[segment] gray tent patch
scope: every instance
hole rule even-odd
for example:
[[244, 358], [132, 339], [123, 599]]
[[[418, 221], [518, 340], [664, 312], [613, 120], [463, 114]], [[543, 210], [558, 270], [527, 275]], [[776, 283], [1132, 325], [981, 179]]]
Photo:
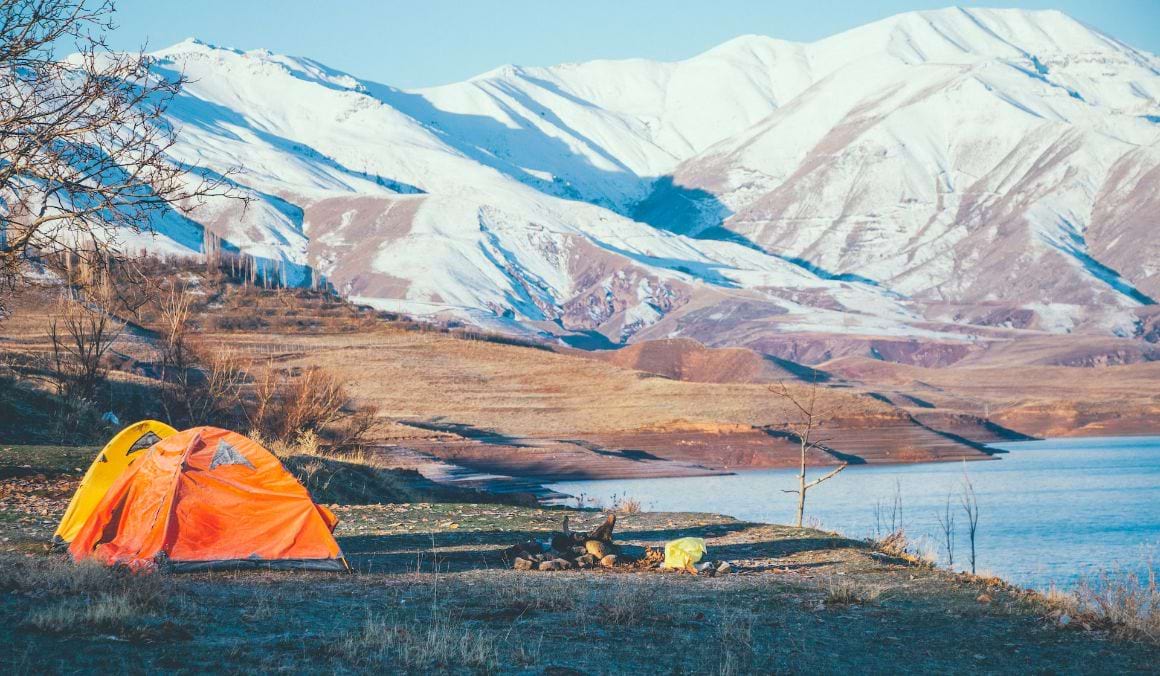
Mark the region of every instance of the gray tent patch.
[[139, 451], [144, 450], [161, 441], [161, 439], [154, 432], [148, 432], [141, 437], [128, 449], [127, 454], [131, 454]]
[[220, 466], [233, 465], [244, 465], [254, 470], [254, 466], [238, 450], [227, 442], [223, 440], [218, 442], [215, 452], [210, 465], [210, 469], [214, 469]]

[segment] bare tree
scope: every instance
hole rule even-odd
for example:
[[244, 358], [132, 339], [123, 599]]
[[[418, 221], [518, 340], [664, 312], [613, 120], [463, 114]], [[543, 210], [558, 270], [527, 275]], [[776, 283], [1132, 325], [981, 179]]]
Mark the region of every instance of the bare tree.
[[979, 511], [977, 499], [973, 484], [966, 471], [964, 462], [964, 470], [960, 490], [960, 504], [966, 516], [967, 520], [970, 551], [970, 565], [972, 574], [976, 574], [976, 538], [979, 515]]
[[955, 534], [955, 514], [952, 508], [952, 493], [948, 492], [942, 513], [935, 513], [944, 536], [944, 544], [947, 556], [947, 568], [953, 570], [954, 566]]
[[882, 537], [897, 533], [903, 529], [902, 516], [902, 496], [900, 480], [896, 479], [894, 491], [891, 502], [888, 508], [884, 506], [881, 500], [877, 500], [875, 504], [876, 533], [878, 537]]
[[0, 284], [9, 292], [27, 281], [27, 258], [69, 251], [95, 268], [123, 258], [117, 242], [119, 232], [148, 232], [157, 216], [173, 211], [188, 213], [209, 196], [227, 194], [226, 178], [205, 180], [192, 176], [190, 168], [169, 157], [177, 134], [165, 118], [167, 108], [186, 81], [183, 76], [164, 76], [150, 71], [150, 59], [143, 53], [114, 52], [105, 44], [114, 11], [112, 0], [0, 0]]
[[70, 400], [91, 399], [105, 380], [107, 373], [103, 358], [120, 334], [124, 325], [110, 314], [107, 301], [107, 293], [91, 293], [87, 298], [75, 299], [67, 295], [62, 297], [49, 323], [48, 331], [52, 349], [52, 372], [59, 394]]
[[770, 391], [782, 399], [790, 403], [796, 414], [796, 418], [786, 422], [785, 426], [799, 444], [800, 456], [798, 479], [798, 488], [782, 492], [797, 494], [798, 498], [796, 517], [796, 527], [802, 527], [805, 508], [806, 495], [808, 490], [832, 478], [846, 468], [848, 464], [844, 462], [828, 473], [807, 483], [806, 465], [808, 452], [813, 449], [824, 450], [824, 439], [815, 439], [815, 432], [833, 417], [835, 410], [820, 408], [818, 404], [819, 385], [815, 379], [810, 385], [804, 394], [796, 392], [782, 382], [770, 387]]

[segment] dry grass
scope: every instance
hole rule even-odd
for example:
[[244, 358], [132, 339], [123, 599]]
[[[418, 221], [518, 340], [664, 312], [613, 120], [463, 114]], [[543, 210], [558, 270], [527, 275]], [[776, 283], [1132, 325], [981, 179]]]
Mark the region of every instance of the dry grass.
[[[765, 425], [783, 420], [789, 409], [770, 399], [764, 385], [691, 383], [651, 377], [585, 358], [536, 349], [460, 339], [437, 333], [401, 331], [383, 327], [353, 335], [305, 336], [241, 334], [220, 334], [212, 337], [251, 354], [278, 354], [280, 368], [321, 367], [352, 384], [351, 395], [401, 420], [446, 420], [478, 428], [537, 438], [575, 433], [616, 432], [669, 424], [678, 419], [696, 422]], [[828, 389], [825, 396], [842, 401], [852, 414], [894, 416], [892, 408], [878, 401]]]
[[44, 598], [28, 612], [23, 624], [41, 631], [57, 633], [71, 633], [93, 629], [115, 632], [138, 629], [158, 613], [167, 609], [174, 601], [170, 580], [161, 575], [135, 575], [123, 570], [106, 567], [93, 562], [74, 563], [63, 558], [27, 557], [6, 555], [0, 561], [0, 590], [19, 595], [33, 594]]
[[626, 514], [638, 514], [644, 511], [642, 504], [639, 500], [625, 495], [621, 495], [613, 494], [611, 509], [619, 513]]
[[1105, 571], [1081, 579], [1070, 593], [1062, 593], [1054, 590], [1047, 595], [1048, 602], [1060, 612], [1068, 614], [1072, 618], [1091, 624], [1106, 625], [1118, 633], [1155, 642], [1160, 642], [1160, 585], [1157, 568], [1151, 560], [1145, 564], [1146, 573]]
[[487, 671], [495, 670], [500, 665], [499, 642], [491, 632], [446, 618], [441, 618], [425, 623], [400, 624], [395, 621], [370, 615], [357, 634], [342, 641], [335, 647], [335, 652], [350, 664], [360, 669], [419, 670], [441, 670], [453, 667], [465, 667]]
[[722, 676], [735, 676], [741, 674], [753, 673], [757, 654], [754, 634], [756, 619], [752, 613], [723, 606], [718, 613], [714, 632], [712, 638], [716, 648], [713, 652], [718, 656], [715, 664], [711, 665], [714, 672]]
[[657, 583], [646, 583], [617, 576], [605, 584], [598, 586], [588, 600], [588, 604], [577, 609], [583, 618], [604, 626], [631, 626], [647, 620], [655, 614], [660, 599], [664, 598]]
[[823, 601], [824, 605], [863, 605], [875, 602], [881, 594], [881, 589], [870, 585], [862, 584], [854, 580], [837, 577], [829, 579]]

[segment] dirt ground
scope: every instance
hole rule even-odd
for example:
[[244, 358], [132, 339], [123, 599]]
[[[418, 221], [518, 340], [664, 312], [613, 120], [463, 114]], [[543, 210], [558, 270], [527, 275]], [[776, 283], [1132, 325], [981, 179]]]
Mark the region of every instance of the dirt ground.
[[5, 448], [0, 453], [0, 671], [10, 673], [95, 671], [146, 672], [351, 672], [376, 671], [476, 673], [728, 673], [837, 671], [1103, 673], [1154, 672], [1158, 649], [1073, 621], [1063, 628], [1042, 598], [992, 581], [957, 576], [887, 556], [863, 543], [816, 530], [750, 523], [712, 514], [640, 513], [619, 515], [616, 541], [648, 545], [687, 535], [706, 537], [711, 558], [731, 561], [737, 572], [710, 578], [670, 572], [615, 570], [546, 573], [509, 571], [499, 555], [503, 547], [556, 529], [566, 513], [576, 529], [599, 521], [598, 512], [460, 503], [419, 503], [334, 506], [342, 520], [335, 534], [356, 573], [250, 572], [130, 576], [100, 567], [75, 565], [44, 547], [92, 449]]

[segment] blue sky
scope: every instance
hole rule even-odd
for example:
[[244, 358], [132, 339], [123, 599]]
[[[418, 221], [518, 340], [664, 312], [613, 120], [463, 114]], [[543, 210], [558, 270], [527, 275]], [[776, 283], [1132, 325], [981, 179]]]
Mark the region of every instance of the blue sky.
[[[325, 3], [314, 0], [118, 0], [117, 28], [112, 46], [132, 50], [146, 43], [153, 50], [193, 36], [214, 44], [244, 49], [263, 48], [292, 55], [307, 56], [360, 77], [402, 87], [421, 87], [460, 80], [504, 64], [543, 65], [603, 58], [641, 57], [668, 60], [687, 58], [740, 34], [755, 33], [791, 40], [810, 41], [906, 10], [945, 7], [949, 2], [895, 1], [808, 0], [791, 2], [780, 0], [591, 0], [576, 2], [511, 0], [491, 2], [472, 0], [331, 0]], [[1130, 44], [1155, 53], [1160, 51], [1160, 0], [1033, 0], [1022, 2], [961, 3], [965, 6], [1057, 8]]]

